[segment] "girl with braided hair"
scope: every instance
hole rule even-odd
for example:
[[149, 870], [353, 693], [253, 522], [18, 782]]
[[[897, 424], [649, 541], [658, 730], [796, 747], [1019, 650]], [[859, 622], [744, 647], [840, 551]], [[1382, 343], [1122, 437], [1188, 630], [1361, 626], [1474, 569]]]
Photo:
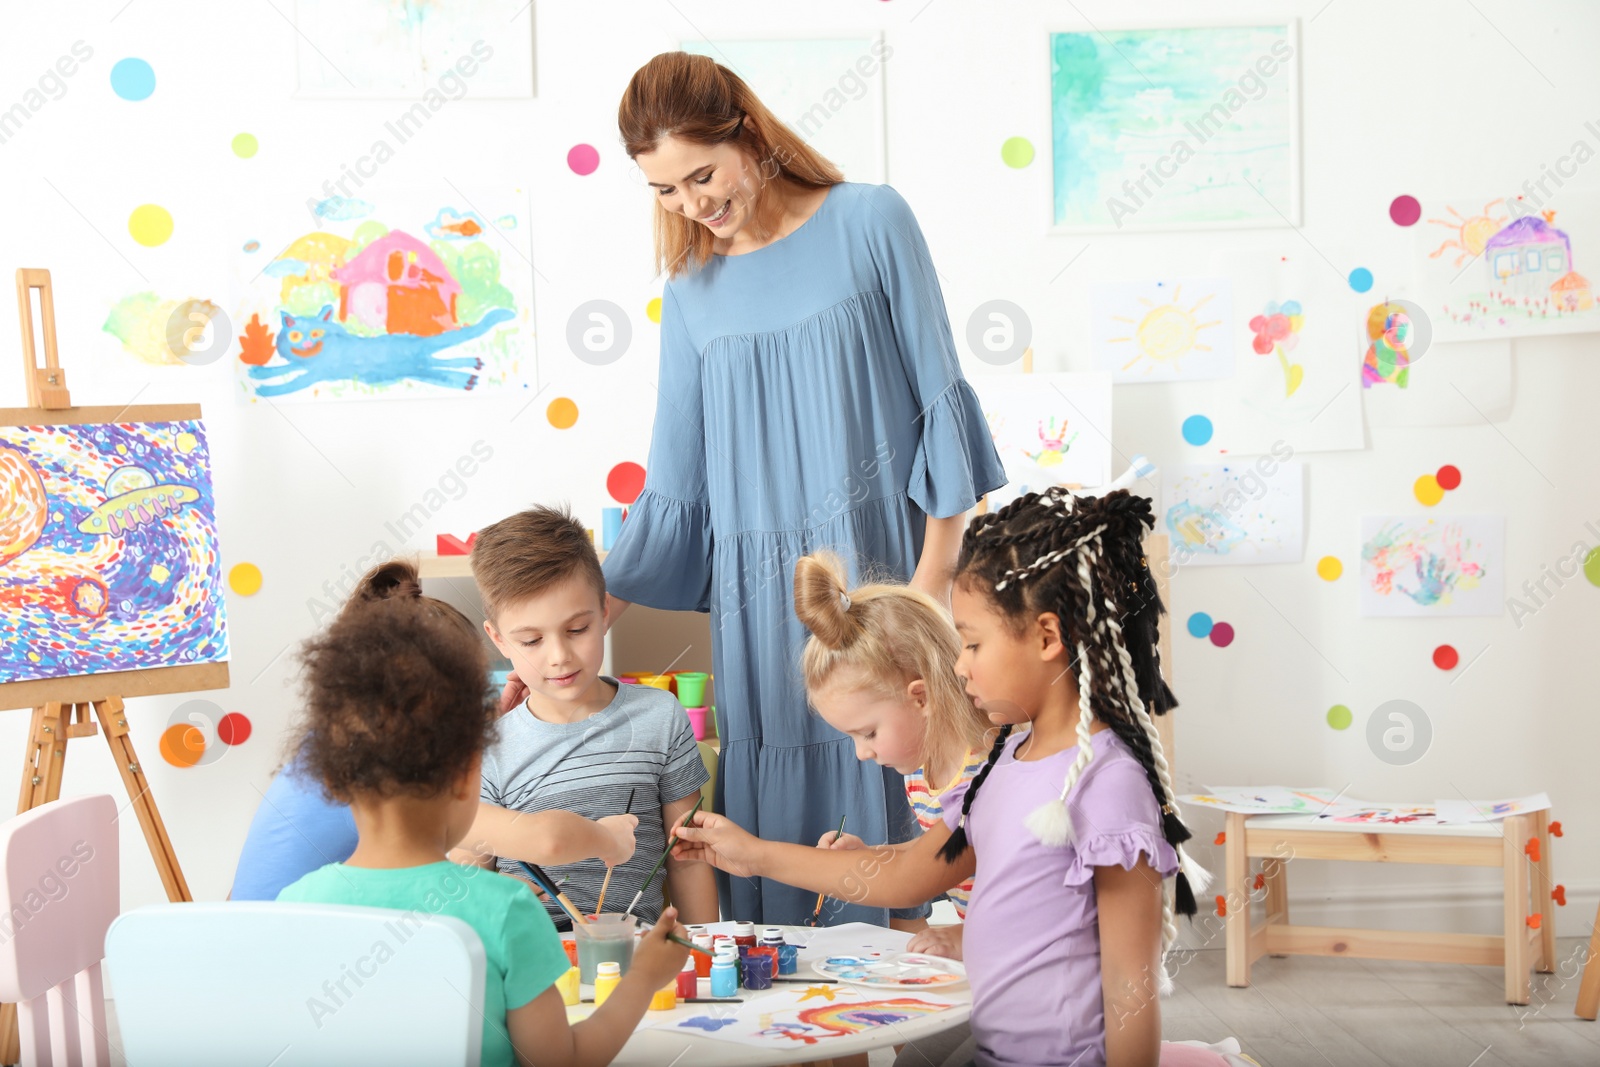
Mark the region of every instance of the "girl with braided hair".
[[[1176, 705], [1160, 674], [1156, 638], [1161, 605], [1140, 545], [1152, 519], [1149, 501], [1120, 490], [1096, 499], [1054, 489], [1025, 496], [967, 528], [957, 562], [952, 607], [964, 648], [956, 665], [979, 709], [1001, 730], [980, 774], [945, 796], [944, 822], [858, 879], [849, 855], [764, 842], [707, 812], [681, 834], [683, 856], [707, 860], [734, 874], [760, 874], [814, 891], [847, 892], [879, 906], [923, 899], [967, 876], [975, 876], [963, 948], [975, 999], [971, 1023], [979, 1065], [1102, 1064], [1149, 1067], [1162, 1061], [1200, 1062], [1201, 1049], [1161, 1045], [1159, 995], [1172, 985], [1162, 960], [1176, 935], [1173, 913], [1190, 914], [1207, 878], [1179, 849], [1189, 835], [1176, 811], [1171, 776], [1151, 717]], [[1025, 737], [1008, 728], [1030, 725]]]

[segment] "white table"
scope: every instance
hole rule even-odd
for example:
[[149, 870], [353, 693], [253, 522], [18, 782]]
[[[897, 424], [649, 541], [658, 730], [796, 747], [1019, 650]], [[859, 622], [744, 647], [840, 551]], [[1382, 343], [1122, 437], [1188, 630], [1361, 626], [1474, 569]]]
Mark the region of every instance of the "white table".
[[[970, 1017], [971, 991], [967, 983], [927, 991], [958, 1002], [955, 1008], [894, 1026], [877, 1027], [852, 1036], [831, 1039], [821, 1046], [779, 1046], [770, 1050], [674, 1031], [655, 1029], [638, 1029], [613, 1062], [620, 1067], [661, 1067], [676, 1063], [686, 1067], [762, 1067], [766, 1065], [799, 1064], [843, 1058], [926, 1038], [966, 1023]], [[802, 927], [783, 927], [786, 942], [802, 946], [797, 978], [816, 976], [810, 965], [814, 959], [870, 947], [883, 951], [902, 951], [910, 938], [909, 934], [860, 924], [818, 930]], [[672, 1012], [647, 1012], [645, 1024], [704, 1014], [711, 1004], [681, 1005]], [[764, 995], [765, 991], [740, 990], [738, 995], [748, 999]], [[774, 990], [804, 988], [795, 984], [774, 982]], [[709, 980], [700, 979], [700, 996], [709, 996]], [[722, 924], [714, 924], [711, 929], [723, 933]]]

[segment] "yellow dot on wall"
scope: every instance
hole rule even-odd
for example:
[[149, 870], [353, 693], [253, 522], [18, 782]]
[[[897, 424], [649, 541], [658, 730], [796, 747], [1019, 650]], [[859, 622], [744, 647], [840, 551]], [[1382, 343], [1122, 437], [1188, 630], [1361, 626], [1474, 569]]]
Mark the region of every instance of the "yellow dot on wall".
[[651, 322], [660, 323], [662, 302], [661, 298], [657, 297], [648, 301], [646, 309], [647, 316]]
[[129, 218], [128, 226], [131, 236], [140, 244], [149, 247], [159, 246], [167, 241], [172, 234], [174, 226], [172, 216], [165, 208], [152, 204], [144, 204], [134, 209]]
[[547, 409], [547, 418], [551, 425], [558, 429], [567, 429], [572, 427], [578, 419], [579, 411], [575, 402], [569, 398], [561, 397], [552, 401]]
[[1342, 563], [1338, 558], [1331, 556], [1325, 556], [1319, 560], [1316, 568], [1318, 576], [1329, 582], [1336, 580], [1342, 575]]
[[1417, 500], [1425, 506], [1431, 507], [1437, 504], [1443, 499], [1445, 491], [1439, 484], [1434, 474], [1427, 474], [1418, 478], [1414, 484], [1414, 494]]
[[262, 573], [258, 567], [251, 563], [241, 563], [236, 565], [230, 570], [228, 579], [230, 587], [236, 594], [243, 596], [251, 596], [259, 591], [263, 583]]

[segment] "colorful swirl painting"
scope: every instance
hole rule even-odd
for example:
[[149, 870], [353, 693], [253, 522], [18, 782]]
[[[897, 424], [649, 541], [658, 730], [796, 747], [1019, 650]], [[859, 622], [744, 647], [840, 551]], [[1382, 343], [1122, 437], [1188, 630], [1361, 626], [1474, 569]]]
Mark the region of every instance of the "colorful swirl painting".
[[0, 683], [224, 661], [229, 653], [209, 453], [204, 427], [197, 421], [0, 427]]
[[1363, 616], [1449, 616], [1502, 614], [1503, 604], [1504, 519], [1498, 516], [1468, 516], [1440, 519], [1412, 516], [1384, 516], [1363, 518], [1361, 558], [1362, 575], [1361, 604]]

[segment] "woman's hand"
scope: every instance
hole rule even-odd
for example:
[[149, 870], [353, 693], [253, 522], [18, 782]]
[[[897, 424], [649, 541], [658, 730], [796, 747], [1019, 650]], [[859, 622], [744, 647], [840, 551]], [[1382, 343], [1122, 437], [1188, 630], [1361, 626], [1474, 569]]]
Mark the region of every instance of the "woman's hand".
[[909, 952], [939, 956], [955, 960], [962, 960], [964, 924], [941, 926], [931, 926], [915, 935], [906, 947]]
[[834, 831], [828, 831], [817, 841], [817, 847], [830, 849], [853, 850], [866, 849], [864, 840], [854, 834], [839, 834]]
[[758, 874], [763, 841], [745, 831], [725, 816], [705, 811], [695, 812], [692, 824], [678, 831], [678, 844], [673, 848], [672, 857], [681, 861], [705, 861], [735, 877], [750, 877]]

